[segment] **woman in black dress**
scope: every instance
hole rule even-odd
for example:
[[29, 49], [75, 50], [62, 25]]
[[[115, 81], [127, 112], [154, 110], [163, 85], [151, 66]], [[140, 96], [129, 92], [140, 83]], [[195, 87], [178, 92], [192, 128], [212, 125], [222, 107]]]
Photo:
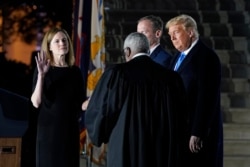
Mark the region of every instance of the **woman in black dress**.
[[46, 33], [42, 43], [41, 51], [35, 59], [36, 61], [37, 67], [34, 73], [33, 84], [33, 92], [31, 98], [33, 106], [38, 109], [39, 113], [37, 128], [36, 155], [36, 167], [79, 167], [79, 118], [81, 110], [81, 106], [84, 100], [85, 94], [83, 78], [80, 69], [74, 65], [75, 59], [71, 40], [68, 34], [64, 29], [55, 28], [50, 30]]

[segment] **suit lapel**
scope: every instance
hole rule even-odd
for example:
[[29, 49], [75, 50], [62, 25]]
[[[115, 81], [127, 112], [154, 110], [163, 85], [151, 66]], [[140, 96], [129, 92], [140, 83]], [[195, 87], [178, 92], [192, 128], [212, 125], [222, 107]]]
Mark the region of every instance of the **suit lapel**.
[[159, 52], [160, 48], [160, 45], [156, 47], [154, 51], [150, 54], [150, 57], [153, 59], [156, 57]]
[[[198, 40], [198, 42], [196, 44], [190, 51], [186, 56], [184, 60], [182, 62], [177, 70], [179, 72], [183, 70], [185, 66], [189, 63], [193, 56], [194, 55], [195, 55], [198, 50], [196, 49], [198, 49], [200, 44], [201, 44], [200, 42], [202, 41]], [[175, 64], [178, 59], [178, 55], [176, 59], [175, 57]], [[173, 70], [174, 66], [174, 64], [172, 67]]]

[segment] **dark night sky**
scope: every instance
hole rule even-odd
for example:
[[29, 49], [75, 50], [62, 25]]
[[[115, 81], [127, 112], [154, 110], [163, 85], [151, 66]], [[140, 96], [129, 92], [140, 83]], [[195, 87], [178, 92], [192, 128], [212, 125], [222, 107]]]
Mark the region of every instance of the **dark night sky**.
[[72, 1], [74, 0], [36, 0], [1, 0], [0, 3], [0, 7], [13, 6], [17, 6], [23, 4], [29, 4], [42, 5], [47, 12], [53, 14], [54, 19], [56, 20], [60, 20], [62, 23], [62, 27], [68, 31], [69, 32], [71, 32], [72, 26], [72, 13], [73, 5]]

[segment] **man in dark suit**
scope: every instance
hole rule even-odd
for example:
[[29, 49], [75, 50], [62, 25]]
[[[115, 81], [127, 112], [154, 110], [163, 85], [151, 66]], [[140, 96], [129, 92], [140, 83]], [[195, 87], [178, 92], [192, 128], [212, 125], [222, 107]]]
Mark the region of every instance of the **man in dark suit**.
[[[174, 46], [179, 52], [173, 59], [170, 65], [170, 68], [178, 72], [182, 78], [186, 89], [187, 94], [188, 106], [186, 110], [189, 116], [187, 119], [189, 123], [186, 142], [189, 146], [189, 150], [187, 150], [187, 156], [185, 156], [187, 161], [186, 166], [199, 167], [223, 167], [223, 127], [222, 114], [220, 108], [220, 95], [221, 73], [221, 64], [219, 58], [214, 50], [205, 45], [199, 38], [196, 21], [190, 16], [183, 14], [169, 20], [166, 25], [166, 28]], [[180, 58], [183, 59], [181, 63]]]
[[176, 72], [166, 69], [152, 60], [148, 55], [149, 43], [145, 35], [141, 33], [135, 32], [127, 36], [124, 43], [124, 53], [127, 62], [109, 66], [105, 71], [97, 84], [88, 104], [85, 116], [85, 123], [89, 137], [96, 146], [100, 146], [103, 143], [107, 143], [107, 167], [113, 167], [183, 167], [182, 161], [183, 145], [181, 141], [186, 124], [182, 118], [185, 117], [185, 89], [181, 78]]
[[151, 15], [147, 16], [146, 16], [138, 20], [137, 25], [137, 32], [143, 33], [148, 39], [150, 44], [150, 57], [156, 62], [162, 65], [163, 67], [168, 68], [169, 65], [172, 57], [171, 54], [166, 51], [160, 44], [160, 40], [162, 36], [163, 30], [163, 22], [161, 18], [157, 16]]

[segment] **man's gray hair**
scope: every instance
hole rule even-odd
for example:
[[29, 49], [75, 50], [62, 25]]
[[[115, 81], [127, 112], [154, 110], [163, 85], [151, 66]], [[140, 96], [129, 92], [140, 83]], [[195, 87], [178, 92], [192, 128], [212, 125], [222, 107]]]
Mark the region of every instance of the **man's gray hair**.
[[130, 33], [126, 38], [124, 42], [124, 48], [125, 48], [129, 47], [133, 53], [149, 53], [149, 48], [150, 48], [148, 39], [147, 38], [144, 34], [137, 32], [132, 32], [134, 33]]

